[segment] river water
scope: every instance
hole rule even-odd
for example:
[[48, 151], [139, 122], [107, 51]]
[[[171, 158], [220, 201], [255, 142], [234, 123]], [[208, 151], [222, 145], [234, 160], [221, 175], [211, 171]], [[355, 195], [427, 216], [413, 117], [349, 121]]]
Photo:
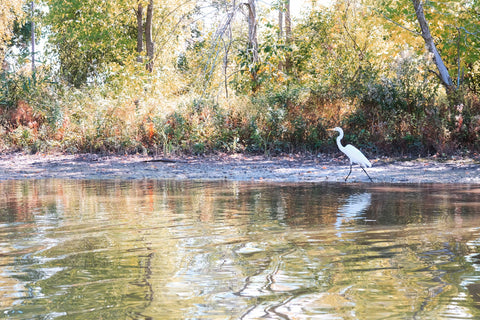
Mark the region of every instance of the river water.
[[466, 185], [286, 184], [248, 183], [243, 182], [74, 180], [47, 180], [0, 181], [0, 318], [9, 319], [432, 319], [472, 319], [480, 317], [480, 186]]

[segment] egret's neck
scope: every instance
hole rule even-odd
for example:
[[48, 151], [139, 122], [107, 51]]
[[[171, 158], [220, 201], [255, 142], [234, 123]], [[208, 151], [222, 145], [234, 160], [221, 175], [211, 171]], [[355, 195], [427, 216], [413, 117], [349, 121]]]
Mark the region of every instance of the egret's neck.
[[343, 133], [340, 133], [340, 134], [336, 139], [337, 144], [338, 148], [342, 151], [344, 148], [341, 142], [341, 140], [343, 137], [344, 136]]

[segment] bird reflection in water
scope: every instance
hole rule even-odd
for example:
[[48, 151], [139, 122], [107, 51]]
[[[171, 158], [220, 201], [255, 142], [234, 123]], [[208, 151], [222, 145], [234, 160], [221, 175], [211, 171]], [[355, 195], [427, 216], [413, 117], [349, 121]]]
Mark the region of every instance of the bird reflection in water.
[[348, 197], [343, 205], [339, 207], [335, 224], [335, 227], [338, 231], [337, 236], [341, 238], [343, 232], [355, 232], [358, 230], [353, 227], [347, 227], [346, 225], [351, 222], [356, 220], [363, 219], [362, 214], [370, 207], [371, 203], [371, 193], [365, 192], [366, 193], [353, 194]]

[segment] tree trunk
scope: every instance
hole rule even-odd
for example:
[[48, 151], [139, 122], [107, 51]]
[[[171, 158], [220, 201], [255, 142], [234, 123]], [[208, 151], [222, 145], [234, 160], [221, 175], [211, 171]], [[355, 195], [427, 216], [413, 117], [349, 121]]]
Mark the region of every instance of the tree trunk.
[[153, 9], [153, 0], [150, 0], [148, 5], [147, 8], [147, 12], [145, 26], [145, 36], [146, 46], [148, 61], [146, 67], [146, 68], [149, 72], [153, 72], [154, 58], [154, 44], [152, 36], [152, 31]]
[[32, 58], [31, 65], [32, 77], [35, 85], [35, 69], [36, 71], [35, 64], [35, 31], [34, 12], [34, 3], [32, 0], [31, 5], [31, 56]]
[[286, 43], [288, 46], [291, 42], [292, 38], [291, 19], [290, 0], [285, 0], [285, 35]]
[[278, 17], [279, 35], [279, 39], [280, 41], [283, 37], [283, 2], [280, 2], [279, 8], [278, 11]]
[[138, 8], [136, 12], [137, 18], [137, 54], [138, 52], [137, 60], [138, 62], [143, 63], [143, 59], [142, 55], [143, 49], [143, 7], [141, 3], [138, 3]]
[[435, 64], [436, 64], [439, 73], [437, 74], [446, 88], [448, 93], [453, 88], [453, 84], [447, 68], [444, 63], [436, 47], [429, 29], [429, 27], [425, 17], [422, 2], [422, 0], [412, 0], [412, 1], [421, 30], [421, 33], [426, 45], [428, 51], [433, 54]]
[[248, 51], [250, 55], [250, 70], [253, 82], [255, 83], [255, 87], [258, 80], [258, 76], [256, 71], [258, 60], [258, 49], [257, 30], [256, 7], [255, 0], [248, 0], [248, 28]]
[[[287, 47], [290, 47], [292, 40], [291, 18], [290, 4], [290, 0], [285, 0], [285, 42]], [[291, 73], [293, 63], [292, 61], [291, 54], [287, 52], [286, 54], [285, 69], [286, 73], [289, 74]]]
[[[224, 81], [225, 93], [225, 97], [228, 98], [228, 68], [229, 60], [228, 58], [229, 54], [232, 44], [233, 41], [232, 24], [229, 22], [227, 26], [226, 27], [226, 32], [228, 36], [228, 42], [224, 44], [225, 51], [224, 60]], [[230, 14], [230, 22], [232, 18], [233, 19], [234, 14], [235, 10]], [[235, 9], [236, 5], [236, 1], [234, 0], [233, 2], [233, 6]]]

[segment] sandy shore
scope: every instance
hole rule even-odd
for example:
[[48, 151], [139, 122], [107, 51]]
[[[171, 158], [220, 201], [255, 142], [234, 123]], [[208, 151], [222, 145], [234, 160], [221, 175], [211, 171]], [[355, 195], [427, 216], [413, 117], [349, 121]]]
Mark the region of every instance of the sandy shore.
[[[343, 182], [349, 170], [348, 162], [341, 158], [286, 156], [269, 158], [261, 156], [231, 155], [200, 157], [173, 157], [165, 158], [134, 155], [126, 156], [99, 156], [90, 154], [72, 155], [57, 154], [33, 155], [15, 153], [0, 155], [0, 180], [57, 178], [64, 179], [192, 179], [281, 182]], [[442, 162], [426, 159], [406, 161], [374, 160], [373, 167], [367, 170], [375, 183], [445, 183], [480, 184], [480, 163], [471, 159], [454, 160]], [[369, 182], [368, 178], [358, 166], [354, 166], [349, 182]]]

